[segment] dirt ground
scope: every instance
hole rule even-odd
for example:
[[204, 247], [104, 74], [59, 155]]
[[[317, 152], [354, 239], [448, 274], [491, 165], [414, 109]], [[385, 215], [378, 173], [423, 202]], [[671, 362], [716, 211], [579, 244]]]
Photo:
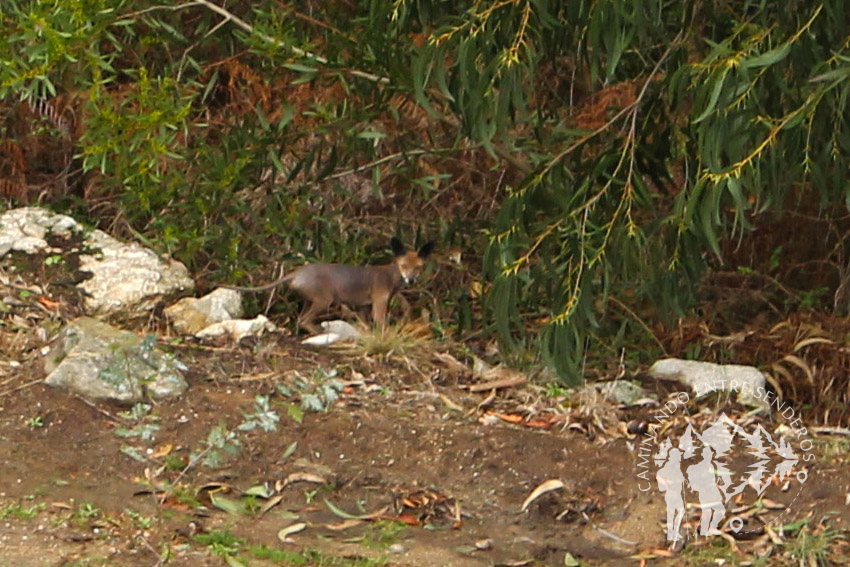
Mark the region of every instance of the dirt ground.
[[[638, 487], [634, 439], [623, 433], [634, 415], [607, 405], [595, 412], [548, 397], [528, 384], [493, 394], [468, 391], [470, 376], [411, 367], [410, 359], [366, 356], [353, 352], [319, 353], [300, 347], [291, 337], [273, 334], [250, 346], [163, 344], [190, 367], [188, 391], [179, 399], [156, 403], [147, 416], [131, 416], [124, 407], [93, 403], [44, 385], [39, 350], [1, 363], [0, 387], [0, 567], [294, 565], [484, 566], [489, 565], [812, 565], [842, 564], [850, 478], [843, 438], [818, 438], [807, 484], [782, 524], [803, 526], [811, 541], [824, 543], [823, 553], [795, 556], [798, 541], [773, 532], [745, 541], [728, 536], [689, 541], [683, 550], [668, 551], [664, 533], [665, 502], [659, 491], [642, 492]], [[309, 377], [315, 384], [327, 379], [334, 367], [345, 388], [326, 410], [301, 412], [295, 377]], [[257, 409], [255, 396], [266, 396], [280, 418], [276, 431], [238, 429]], [[547, 416], [546, 403], [572, 418], [547, 428], [510, 423], [510, 415]], [[229, 431], [240, 447], [232, 454], [212, 448], [211, 430]], [[544, 481], [558, 479], [564, 484], [521, 508], [525, 499]], [[159, 425], [150, 439], [123, 436], [126, 429], [142, 424]], [[279, 535], [282, 528], [303, 523], [303, 530]], [[221, 458], [216, 467], [202, 462], [213, 453]], [[698, 511], [690, 510], [689, 524], [698, 524]], [[17, 340], [6, 328], [5, 345]]]

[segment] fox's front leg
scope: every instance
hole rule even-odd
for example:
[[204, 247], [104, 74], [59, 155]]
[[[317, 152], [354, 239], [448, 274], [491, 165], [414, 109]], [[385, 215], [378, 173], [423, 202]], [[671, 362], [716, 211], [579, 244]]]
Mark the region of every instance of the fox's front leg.
[[382, 293], [372, 298], [372, 317], [375, 324], [381, 329], [386, 329], [386, 318], [388, 305], [390, 297], [388, 293]]

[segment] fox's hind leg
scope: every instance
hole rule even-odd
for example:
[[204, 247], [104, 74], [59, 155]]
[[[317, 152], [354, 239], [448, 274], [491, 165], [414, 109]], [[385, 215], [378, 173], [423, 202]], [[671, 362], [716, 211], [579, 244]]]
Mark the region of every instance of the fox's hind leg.
[[313, 334], [317, 334], [321, 333], [321, 329], [314, 323], [315, 318], [328, 311], [333, 301], [333, 296], [323, 296], [316, 298], [311, 298], [311, 302], [309, 306], [300, 316], [297, 323], [298, 327], [302, 328]]

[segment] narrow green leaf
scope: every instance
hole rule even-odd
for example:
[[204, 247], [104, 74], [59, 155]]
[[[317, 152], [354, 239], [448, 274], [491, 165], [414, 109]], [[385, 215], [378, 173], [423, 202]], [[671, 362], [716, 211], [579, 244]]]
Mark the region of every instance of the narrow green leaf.
[[315, 74], [319, 72], [317, 68], [304, 65], [296, 63], [284, 63], [282, 66], [290, 70], [302, 73]]
[[791, 45], [790, 43], [785, 43], [779, 47], [768, 51], [760, 55], [742, 60], [740, 64], [742, 68], [751, 69], [763, 67], [775, 64], [785, 58], [789, 54]]
[[211, 502], [213, 506], [230, 514], [241, 514], [245, 512], [246, 508], [243, 502], [226, 498], [219, 496], [214, 492], [210, 492], [209, 494]]
[[367, 520], [372, 519], [372, 516], [368, 514], [362, 515], [356, 515], [345, 512], [327, 499], [325, 497], [324, 501], [326, 505], [330, 510], [335, 515], [344, 519], [348, 519]]
[[286, 459], [290, 457], [296, 451], [298, 446], [298, 441], [291, 443], [284, 452], [280, 460]]
[[225, 562], [227, 563], [228, 567], [247, 567], [245, 563], [235, 557], [231, 555], [224, 555]]
[[820, 82], [841, 81], [850, 78], [850, 67], [842, 67], [840, 68], [834, 69], [819, 75], [811, 79], [810, 82]]
[[703, 111], [694, 121], [694, 123], [698, 123], [705, 119], [714, 111], [721, 92], [722, 92], [726, 75], [728, 72], [728, 68], [724, 68], [719, 77], [715, 81], [710, 97], [705, 109]]
[[370, 131], [365, 131], [358, 134], [357, 137], [363, 139], [382, 139], [387, 137], [387, 134], [380, 132], [369, 130]]

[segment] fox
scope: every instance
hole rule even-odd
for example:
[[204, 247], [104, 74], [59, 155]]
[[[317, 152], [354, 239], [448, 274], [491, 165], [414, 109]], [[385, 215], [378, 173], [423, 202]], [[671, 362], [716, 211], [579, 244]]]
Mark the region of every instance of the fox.
[[433, 241], [429, 241], [415, 251], [409, 251], [396, 236], [389, 241], [394, 257], [393, 261], [383, 265], [363, 266], [329, 263], [306, 264], [273, 282], [255, 287], [223, 286], [228, 289], [251, 292], [265, 291], [286, 284], [306, 300], [309, 304], [298, 318], [297, 326], [313, 334], [321, 332], [313, 321], [336, 303], [355, 308], [371, 305], [371, 320], [382, 329], [386, 327], [388, 305], [393, 296], [405, 285], [415, 283], [425, 267], [435, 245]]

